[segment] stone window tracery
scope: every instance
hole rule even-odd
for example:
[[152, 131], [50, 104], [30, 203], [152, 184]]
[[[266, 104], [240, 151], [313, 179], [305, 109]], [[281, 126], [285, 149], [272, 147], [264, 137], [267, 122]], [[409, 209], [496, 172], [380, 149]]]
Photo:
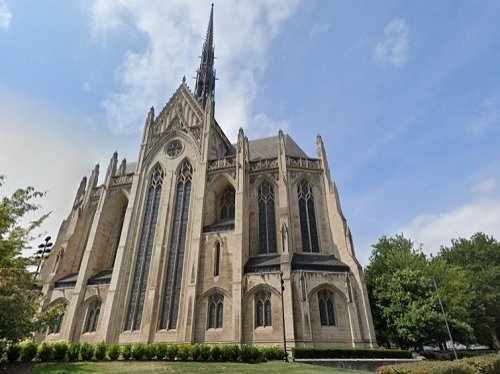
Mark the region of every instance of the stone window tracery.
[[276, 234], [275, 211], [274, 191], [272, 187], [268, 182], [264, 182], [259, 189], [258, 197], [259, 223], [259, 253], [263, 254], [268, 253], [276, 253]]
[[302, 239], [302, 248], [303, 252], [319, 252], [319, 245], [316, 221], [313, 191], [310, 184], [305, 179], [298, 184], [298, 196], [300, 220], [300, 227]]
[[214, 293], [209, 297], [208, 302], [208, 318], [207, 329], [212, 328], [223, 328], [223, 310], [224, 296], [219, 293]]
[[145, 204], [143, 220], [135, 266], [133, 274], [131, 294], [128, 306], [124, 329], [126, 331], [134, 331], [140, 329], [150, 264], [158, 213], [164, 173], [159, 164], [154, 170], [151, 176]]
[[[57, 316], [54, 320], [51, 326], [49, 326], [49, 334], [56, 334], [60, 333], [60, 332], [62, 325], [63, 320], [65, 315], [65, 310]], [[66, 308], [67, 304], [66, 303], [62, 302], [62, 303]]]
[[234, 188], [230, 186], [226, 189], [222, 195], [220, 203], [220, 220], [227, 220], [234, 219], [235, 215], [235, 192]]
[[264, 290], [260, 290], [255, 296], [255, 327], [261, 327], [272, 326], [272, 321], [271, 298], [271, 292]]
[[322, 326], [335, 326], [334, 298], [333, 293], [329, 290], [322, 290], [318, 292], [318, 303], [319, 307], [320, 321]]
[[99, 300], [95, 300], [95, 301], [91, 303], [88, 309], [87, 315], [87, 319], [85, 325], [84, 333], [90, 332], [94, 332], [96, 331], [100, 313], [101, 305], [101, 301]]
[[166, 269], [166, 276], [159, 329], [175, 329], [177, 322], [182, 278], [183, 264], [187, 231], [187, 227], [189, 210], [193, 168], [189, 162], [185, 161], [179, 169], [178, 174], [171, 230]]
[[182, 150], [183, 150], [182, 143], [178, 140], [177, 139], [172, 141], [166, 146], [166, 152], [169, 157], [174, 158], [181, 154]]

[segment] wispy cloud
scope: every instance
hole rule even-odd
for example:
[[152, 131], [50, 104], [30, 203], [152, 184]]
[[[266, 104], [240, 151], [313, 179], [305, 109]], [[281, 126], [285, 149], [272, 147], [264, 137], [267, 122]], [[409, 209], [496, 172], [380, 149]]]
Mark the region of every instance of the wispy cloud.
[[496, 182], [492, 177], [481, 182], [475, 186], [474, 185], [473, 191], [481, 194], [485, 194], [493, 191], [494, 190], [496, 186]]
[[493, 95], [483, 100], [477, 109], [475, 114], [467, 121], [466, 126], [467, 130], [474, 136], [481, 136], [490, 128], [495, 124], [500, 124], [500, 95]]
[[311, 29], [310, 34], [309, 32], [309, 37], [312, 38], [319, 34], [326, 33], [330, 28], [330, 23], [326, 23], [322, 24], [318, 23], [315, 23]]
[[375, 60], [383, 64], [389, 64], [399, 68], [403, 67], [407, 63], [409, 55], [409, 27], [407, 23], [404, 19], [395, 19], [386, 26], [384, 39], [375, 46]]
[[5, 2], [4, 0], [0, 0], [0, 29], [7, 30], [13, 17], [13, 15], [10, 11], [9, 7], [8, 6]]
[[413, 240], [416, 244], [422, 243], [425, 251], [429, 253], [436, 253], [442, 245], [450, 245], [451, 238], [469, 237], [476, 232], [481, 231], [496, 237], [500, 237], [500, 216], [498, 213], [500, 210], [500, 199], [484, 199], [471, 202], [441, 213], [423, 214], [418, 215], [407, 225], [401, 230], [404, 234]]
[[[107, 97], [103, 103], [111, 126], [116, 132], [134, 132], [141, 129], [149, 106], [154, 105], [159, 111], [180, 83], [183, 75], [190, 77], [196, 70], [207, 24], [210, 5], [200, 6], [200, 1], [173, 1], [167, 4], [163, 1], [151, 1], [146, 8], [142, 1], [114, 2], [96, 0], [91, 3], [90, 11], [94, 35], [105, 40], [108, 32], [144, 35], [147, 42], [140, 51], [129, 50], [115, 74], [122, 87], [120, 91], [107, 93]], [[217, 119], [231, 138], [235, 137], [239, 127], [250, 129], [260, 120], [254, 110], [253, 103], [257, 93], [257, 82], [266, 67], [268, 50], [271, 42], [278, 33], [283, 22], [292, 15], [297, 7], [297, 1], [278, 0], [272, 1], [262, 1], [217, 2], [215, 9], [216, 68], [220, 79], [216, 84]]]

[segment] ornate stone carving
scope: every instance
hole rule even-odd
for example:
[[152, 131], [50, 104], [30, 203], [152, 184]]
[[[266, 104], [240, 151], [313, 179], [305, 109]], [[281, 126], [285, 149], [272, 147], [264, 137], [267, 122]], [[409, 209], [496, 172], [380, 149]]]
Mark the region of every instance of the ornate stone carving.
[[286, 159], [286, 163], [288, 167], [293, 168], [308, 169], [312, 169], [321, 170], [321, 163], [319, 159], [303, 158], [287, 156]]
[[183, 149], [182, 143], [178, 140], [174, 139], [166, 145], [165, 149], [165, 153], [171, 158], [175, 158], [177, 157], [182, 153]]
[[264, 159], [256, 161], [251, 162], [250, 165], [250, 170], [253, 171], [259, 171], [263, 170], [270, 169], [278, 168], [278, 158], [273, 158], [269, 159]]

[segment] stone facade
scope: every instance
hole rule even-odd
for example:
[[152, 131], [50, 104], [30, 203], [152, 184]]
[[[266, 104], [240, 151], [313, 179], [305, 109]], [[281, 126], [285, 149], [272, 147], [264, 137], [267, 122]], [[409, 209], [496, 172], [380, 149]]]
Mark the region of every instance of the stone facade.
[[[147, 116], [138, 161], [134, 163], [119, 162], [116, 152], [111, 159], [102, 185], [97, 185], [99, 166], [95, 167], [89, 179], [83, 179], [68, 217], [62, 224], [50, 257], [44, 262], [41, 273], [45, 298], [43, 308], [58, 303], [66, 303], [66, 312], [59, 321], [41, 339], [89, 342], [158, 342], [281, 344], [284, 324], [287, 346], [317, 346], [376, 347], [371, 314], [361, 267], [356, 259], [349, 229], [341, 210], [337, 188], [331, 178], [323, 142], [317, 137], [315, 158], [308, 157], [290, 137], [280, 131], [277, 136], [249, 141], [241, 128], [235, 144], [231, 144], [214, 117], [213, 17], [212, 13], [195, 90], [191, 91], [184, 80], [158, 116], [152, 107]], [[281, 278], [285, 288], [281, 296]], [[282, 316], [282, 296], [284, 307], [284, 322]]]

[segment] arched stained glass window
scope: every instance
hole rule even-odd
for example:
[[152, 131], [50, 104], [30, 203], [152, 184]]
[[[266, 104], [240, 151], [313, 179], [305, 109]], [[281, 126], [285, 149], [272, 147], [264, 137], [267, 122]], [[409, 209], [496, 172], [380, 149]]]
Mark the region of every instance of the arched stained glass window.
[[334, 326], [335, 324], [334, 302], [333, 293], [328, 290], [322, 290], [318, 292], [318, 300], [320, 317], [320, 321], [322, 326]]
[[255, 294], [255, 327], [261, 327], [272, 326], [272, 321], [271, 298], [271, 293], [265, 290], [261, 290]]
[[207, 329], [212, 328], [223, 328], [223, 308], [224, 296], [219, 293], [214, 293], [209, 297], [208, 302], [208, 318]]
[[300, 215], [300, 225], [302, 240], [302, 248], [304, 252], [319, 252], [319, 246], [314, 204], [313, 193], [311, 186], [305, 179], [299, 183], [298, 188], [299, 213]]
[[166, 276], [159, 329], [175, 329], [177, 322], [182, 278], [183, 264], [186, 240], [192, 178], [193, 169], [189, 162], [185, 161], [179, 169], [177, 181], [171, 230], [166, 269]]
[[136, 261], [133, 274], [131, 293], [127, 311], [127, 316], [125, 322], [124, 330], [129, 331], [137, 330], [140, 328], [148, 278], [151, 256], [155, 233], [164, 173], [159, 164], [152, 173], [145, 203], [143, 221], [138, 248]]
[[[63, 319], [64, 321], [65, 310], [57, 316], [53, 322], [51, 326], [49, 326], [49, 334], [55, 334], [60, 333], [60, 332], [62, 325]], [[61, 302], [61, 304], [63, 304], [66, 308], [67, 304], [65, 302]]]
[[96, 300], [90, 304], [88, 309], [84, 332], [94, 332], [97, 330], [97, 326], [99, 318], [101, 306], [101, 302], [100, 300]]
[[214, 255], [214, 276], [219, 276], [220, 272], [221, 251], [221, 246], [219, 241], [218, 240], [215, 244]]
[[259, 253], [276, 253], [276, 234], [275, 211], [274, 192], [272, 186], [265, 182], [264, 182], [259, 189], [258, 197], [259, 221]]
[[235, 215], [235, 191], [233, 187], [229, 186], [222, 195], [220, 203], [220, 219], [225, 220], [234, 219]]

